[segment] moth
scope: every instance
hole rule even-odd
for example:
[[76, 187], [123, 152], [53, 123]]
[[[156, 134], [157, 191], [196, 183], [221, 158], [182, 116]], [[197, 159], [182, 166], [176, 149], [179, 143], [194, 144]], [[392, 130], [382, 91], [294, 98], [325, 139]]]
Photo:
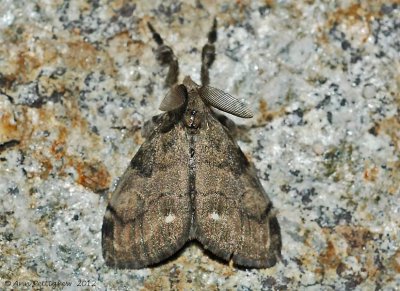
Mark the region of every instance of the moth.
[[215, 112], [213, 107], [236, 116], [244, 118], [252, 118], [252, 112], [245, 104], [224, 91], [209, 86], [209, 69], [215, 58], [215, 49], [217, 21], [215, 19], [202, 52], [201, 85], [196, 84], [190, 77], [185, 77], [182, 84], [177, 84], [179, 68], [178, 61], [170, 47], [164, 44], [163, 40], [151, 24], [147, 24], [157, 45], [156, 56], [160, 63], [169, 66], [165, 84], [170, 88], [159, 108], [164, 112], [145, 123], [143, 133], [145, 140], [120, 179], [105, 212], [102, 230], [102, 242], [103, 256], [107, 265], [116, 268], [130, 268], [137, 269], [158, 264], [179, 251], [187, 242], [195, 240], [201, 243], [203, 247], [225, 261], [233, 261], [234, 265], [253, 268], [262, 268], [274, 266], [280, 257], [281, 247], [280, 229], [273, 206], [257, 177], [255, 166], [248, 160], [234, 140], [231, 130], [231, 121], [224, 116]]

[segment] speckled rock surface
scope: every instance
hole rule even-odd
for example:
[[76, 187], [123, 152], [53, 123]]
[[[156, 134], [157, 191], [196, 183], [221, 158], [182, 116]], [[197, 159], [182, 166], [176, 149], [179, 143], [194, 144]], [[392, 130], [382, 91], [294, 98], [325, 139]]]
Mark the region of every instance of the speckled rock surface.
[[[400, 3], [396, 1], [219, 1], [139, 1], [30, 1], [0, 0], [0, 289], [31, 289], [32, 285], [67, 290], [201, 290], [398, 290], [400, 283], [400, 98], [399, 93], [400, 77]], [[140, 270], [113, 270], [105, 266], [101, 253], [101, 225], [109, 194], [143, 140], [139, 131], [145, 120], [158, 113], [158, 106], [166, 91], [162, 85], [166, 71], [157, 64], [152, 51], [155, 47], [145, 23], [150, 20], [179, 57], [182, 75], [191, 75], [195, 81], [199, 81], [200, 51], [214, 16], [218, 17], [217, 59], [211, 71], [211, 84], [245, 100], [257, 115], [251, 120], [233, 119], [249, 128], [247, 139], [238, 143], [256, 165], [263, 184], [278, 211], [283, 241], [283, 261], [269, 269], [235, 269], [210, 257], [197, 245], [191, 244], [171, 260], [157, 267]]]

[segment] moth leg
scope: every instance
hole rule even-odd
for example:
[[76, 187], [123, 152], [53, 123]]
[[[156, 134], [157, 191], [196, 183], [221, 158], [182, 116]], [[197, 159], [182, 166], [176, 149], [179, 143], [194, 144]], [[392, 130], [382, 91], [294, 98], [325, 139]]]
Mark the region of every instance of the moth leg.
[[202, 55], [201, 76], [201, 82], [203, 86], [208, 85], [210, 81], [209, 76], [209, 69], [213, 63], [215, 59], [215, 48], [214, 43], [216, 42], [217, 38], [217, 32], [216, 28], [217, 26], [217, 22], [216, 18], [214, 18], [213, 25], [211, 29], [208, 34], [208, 42], [203, 46], [202, 51]]
[[164, 44], [164, 42], [160, 35], [149, 22], [147, 24], [152, 34], [154, 41], [158, 44], [158, 48], [156, 50], [156, 58], [159, 63], [163, 66], [170, 66], [166, 77], [165, 84], [166, 87], [171, 87], [177, 82], [179, 73], [179, 65], [178, 60], [174, 54], [172, 48]]
[[142, 137], [146, 139], [150, 138], [150, 137], [155, 131], [161, 133], [165, 133], [173, 129], [173, 128], [175, 124], [176, 117], [174, 112], [167, 112], [152, 117], [151, 119], [145, 122], [141, 130]]
[[231, 119], [226, 116], [225, 115], [214, 112], [214, 115], [221, 124], [227, 128], [229, 132], [235, 132], [237, 129], [237, 125]]
[[214, 115], [221, 124], [226, 128], [230, 135], [234, 140], [240, 140], [244, 142], [249, 143], [251, 142], [251, 138], [249, 134], [251, 127], [249, 127], [245, 125], [236, 125], [233, 120], [222, 114], [216, 113], [218, 112], [213, 112]]
[[151, 119], [146, 121], [143, 125], [141, 129], [141, 134], [144, 139], [148, 139], [153, 131], [159, 126], [160, 122], [161, 121], [164, 114], [164, 113], [157, 115], [152, 117]]

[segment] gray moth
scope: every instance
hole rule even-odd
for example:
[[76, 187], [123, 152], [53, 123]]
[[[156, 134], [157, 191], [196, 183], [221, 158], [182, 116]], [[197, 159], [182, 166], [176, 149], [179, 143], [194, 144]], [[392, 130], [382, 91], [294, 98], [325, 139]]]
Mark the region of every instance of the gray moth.
[[147, 24], [157, 45], [156, 56], [160, 63], [169, 67], [165, 83], [169, 90], [159, 108], [164, 112], [145, 123], [143, 133], [145, 140], [120, 179], [106, 210], [102, 228], [102, 240], [103, 256], [107, 265], [116, 268], [131, 268], [136, 269], [159, 264], [182, 249], [190, 241], [196, 241], [216, 256], [237, 266], [255, 268], [262, 268], [274, 266], [280, 257], [281, 247], [280, 229], [274, 208], [259, 180], [254, 165], [248, 160], [234, 140], [227, 118], [215, 112], [213, 107], [230, 114], [244, 118], [252, 118], [252, 112], [245, 104], [224, 91], [209, 86], [209, 70], [215, 58], [216, 19], [208, 35], [208, 41], [202, 49], [201, 86], [197, 84], [189, 77], [185, 77], [182, 84], [177, 84], [179, 68], [178, 61], [171, 48], [167, 46], [151, 24]]

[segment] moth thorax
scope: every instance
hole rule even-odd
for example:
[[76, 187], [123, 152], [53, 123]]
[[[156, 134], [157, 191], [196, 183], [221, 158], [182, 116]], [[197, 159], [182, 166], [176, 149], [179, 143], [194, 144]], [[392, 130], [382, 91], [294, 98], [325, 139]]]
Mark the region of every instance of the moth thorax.
[[185, 125], [188, 129], [195, 130], [199, 128], [200, 128], [202, 119], [202, 115], [200, 111], [198, 109], [188, 108], [187, 108], [184, 114], [184, 116], [183, 120]]

